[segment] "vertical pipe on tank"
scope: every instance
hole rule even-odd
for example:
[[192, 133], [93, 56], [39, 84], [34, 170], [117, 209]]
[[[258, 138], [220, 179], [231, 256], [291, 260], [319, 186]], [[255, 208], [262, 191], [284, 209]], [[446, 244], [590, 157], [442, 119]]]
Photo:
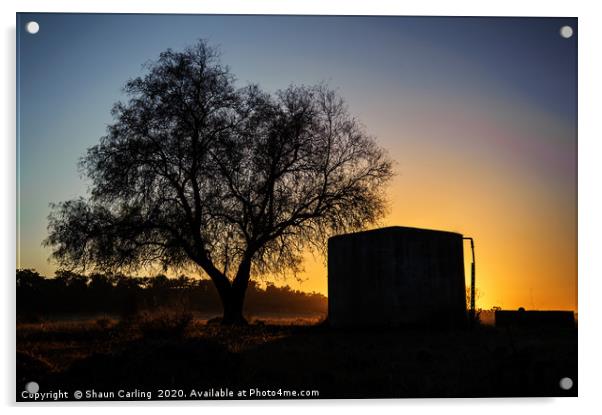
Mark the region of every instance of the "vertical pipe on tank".
[[464, 237], [463, 239], [470, 241], [472, 257], [471, 270], [471, 276], [470, 299], [470, 320], [471, 324], [474, 323], [475, 317], [475, 272], [476, 274], [475, 267], [475, 258], [474, 241], [472, 237]]

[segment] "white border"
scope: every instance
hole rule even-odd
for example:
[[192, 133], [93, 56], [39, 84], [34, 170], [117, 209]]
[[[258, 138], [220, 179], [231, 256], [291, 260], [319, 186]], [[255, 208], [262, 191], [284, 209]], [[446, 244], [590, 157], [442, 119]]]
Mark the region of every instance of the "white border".
[[[466, 413], [470, 411], [489, 414], [505, 414], [522, 409], [557, 414], [592, 412], [599, 403], [600, 366], [602, 319], [600, 315], [602, 286], [601, 245], [598, 241], [602, 235], [601, 170], [601, 150], [600, 108], [602, 63], [601, 56], [601, 14], [593, 2], [508, 0], [496, 2], [455, 0], [402, 2], [378, 0], [365, 1], [349, 0], [220, 0], [204, 1], [178, 0], [161, 1], [155, 0], [97, 0], [0, 1], [3, 34], [1, 66], [4, 95], [0, 101], [3, 127], [5, 132], [0, 151], [2, 160], [0, 164], [2, 199], [0, 211], [3, 221], [0, 251], [3, 287], [1, 345], [0, 403], [10, 406], [14, 398], [14, 297], [15, 236], [15, 11], [44, 12], [185, 13], [263, 14], [343, 14], [366, 15], [447, 15], [480, 16], [574, 16], [579, 18], [579, 277], [579, 399], [495, 399], [344, 401], [242, 402], [177, 403], [178, 411], [248, 412], [252, 414], [279, 413], [304, 413], [319, 410], [365, 413], [373, 405], [380, 411], [394, 413], [424, 411], [428, 413]], [[103, 413], [109, 410], [126, 410], [132, 406], [144, 406], [144, 410], [153, 413], [163, 413], [168, 403], [156, 402], [149, 404], [132, 403], [124, 405], [108, 404], [85, 408], [86, 412]], [[42, 407], [25, 407], [24, 411], [81, 412], [82, 408], [72, 405], [50, 405]]]

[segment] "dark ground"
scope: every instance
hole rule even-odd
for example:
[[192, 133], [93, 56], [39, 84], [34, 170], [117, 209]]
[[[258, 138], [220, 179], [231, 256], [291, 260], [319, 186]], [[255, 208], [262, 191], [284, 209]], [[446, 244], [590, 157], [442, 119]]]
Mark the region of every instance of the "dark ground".
[[[115, 391], [119, 389], [149, 391], [157, 398], [157, 389], [182, 389], [186, 397], [192, 389], [203, 391], [227, 388], [232, 391], [255, 389], [266, 390], [318, 390], [320, 398], [391, 398], [460, 397], [577, 396], [577, 329], [499, 329], [489, 326], [480, 326], [471, 330], [430, 330], [408, 329], [386, 330], [334, 330], [322, 325], [298, 324], [310, 322], [310, 319], [286, 325], [260, 321], [247, 327], [227, 328], [197, 320], [190, 321], [180, 316], [147, 317], [126, 323], [105, 319], [81, 321], [17, 324], [17, 400], [23, 400], [21, 393], [26, 383], [33, 380], [40, 384], [40, 392], [63, 390], [70, 392], [69, 400], [75, 390]], [[559, 380], [564, 377], [573, 378], [574, 386], [569, 392], [559, 388]], [[288, 396], [275, 394], [273, 398], [283, 399]]]

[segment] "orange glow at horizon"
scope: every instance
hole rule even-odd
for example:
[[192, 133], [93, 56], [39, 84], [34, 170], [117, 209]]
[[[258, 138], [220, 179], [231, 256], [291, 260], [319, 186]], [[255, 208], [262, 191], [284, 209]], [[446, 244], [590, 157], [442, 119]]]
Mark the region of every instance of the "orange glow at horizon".
[[[506, 309], [577, 310], [577, 224], [576, 137], [570, 128], [554, 119], [533, 111], [523, 112], [521, 108], [510, 108], [503, 103], [497, 103], [503, 110], [493, 117], [479, 110], [477, 103], [473, 103], [471, 112], [461, 112], [451, 107], [431, 109], [428, 116], [439, 121], [426, 127], [425, 120], [420, 120], [420, 128], [405, 131], [405, 139], [398, 139], [389, 151], [398, 163], [398, 174], [389, 187], [390, 213], [379, 226], [405, 226], [453, 231], [475, 238], [477, 308], [488, 309], [497, 306]], [[316, 291], [327, 295], [327, 273], [323, 258], [313, 258], [308, 254], [302, 283], [287, 281], [292, 286], [307, 291]], [[470, 287], [470, 245], [464, 244], [466, 284]], [[457, 148], [467, 142], [454, 139], [461, 134], [472, 136], [471, 146]], [[407, 116], [418, 118], [425, 117], [417, 111]], [[556, 179], [550, 180], [550, 170], [555, 170]], [[384, 135], [393, 135], [385, 130]]]

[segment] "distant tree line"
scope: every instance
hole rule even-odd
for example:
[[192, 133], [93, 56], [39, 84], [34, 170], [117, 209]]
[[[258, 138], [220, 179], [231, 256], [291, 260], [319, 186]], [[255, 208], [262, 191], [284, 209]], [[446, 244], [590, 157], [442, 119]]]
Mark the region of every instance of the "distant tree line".
[[[219, 296], [215, 287], [211, 281], [191, 278], [183, 275], [173, 279], [161, 274], [151, 277], [133, 277], [120, 274], [100, 273], [85, 275], [67, 271], [57, 271], [52, 278], [46, 277], [31, 269], [17, 269], [16, 274], [17, 316], [32, 316], [67, 313], [107, 313], [125, 316], [132, 315], [138, 312], [162, 308], [176, 308], [191, 311], [221, 313], [222, 308]], [[308, 293], [292, 289], [288, 286], [278, 287], [269, 282], [264, 289], [252, 281], [248, 288], [245, 313], [274, 313], [293, 314], [326, 313], [327, 299], [324, 295], [317, 293]]]

